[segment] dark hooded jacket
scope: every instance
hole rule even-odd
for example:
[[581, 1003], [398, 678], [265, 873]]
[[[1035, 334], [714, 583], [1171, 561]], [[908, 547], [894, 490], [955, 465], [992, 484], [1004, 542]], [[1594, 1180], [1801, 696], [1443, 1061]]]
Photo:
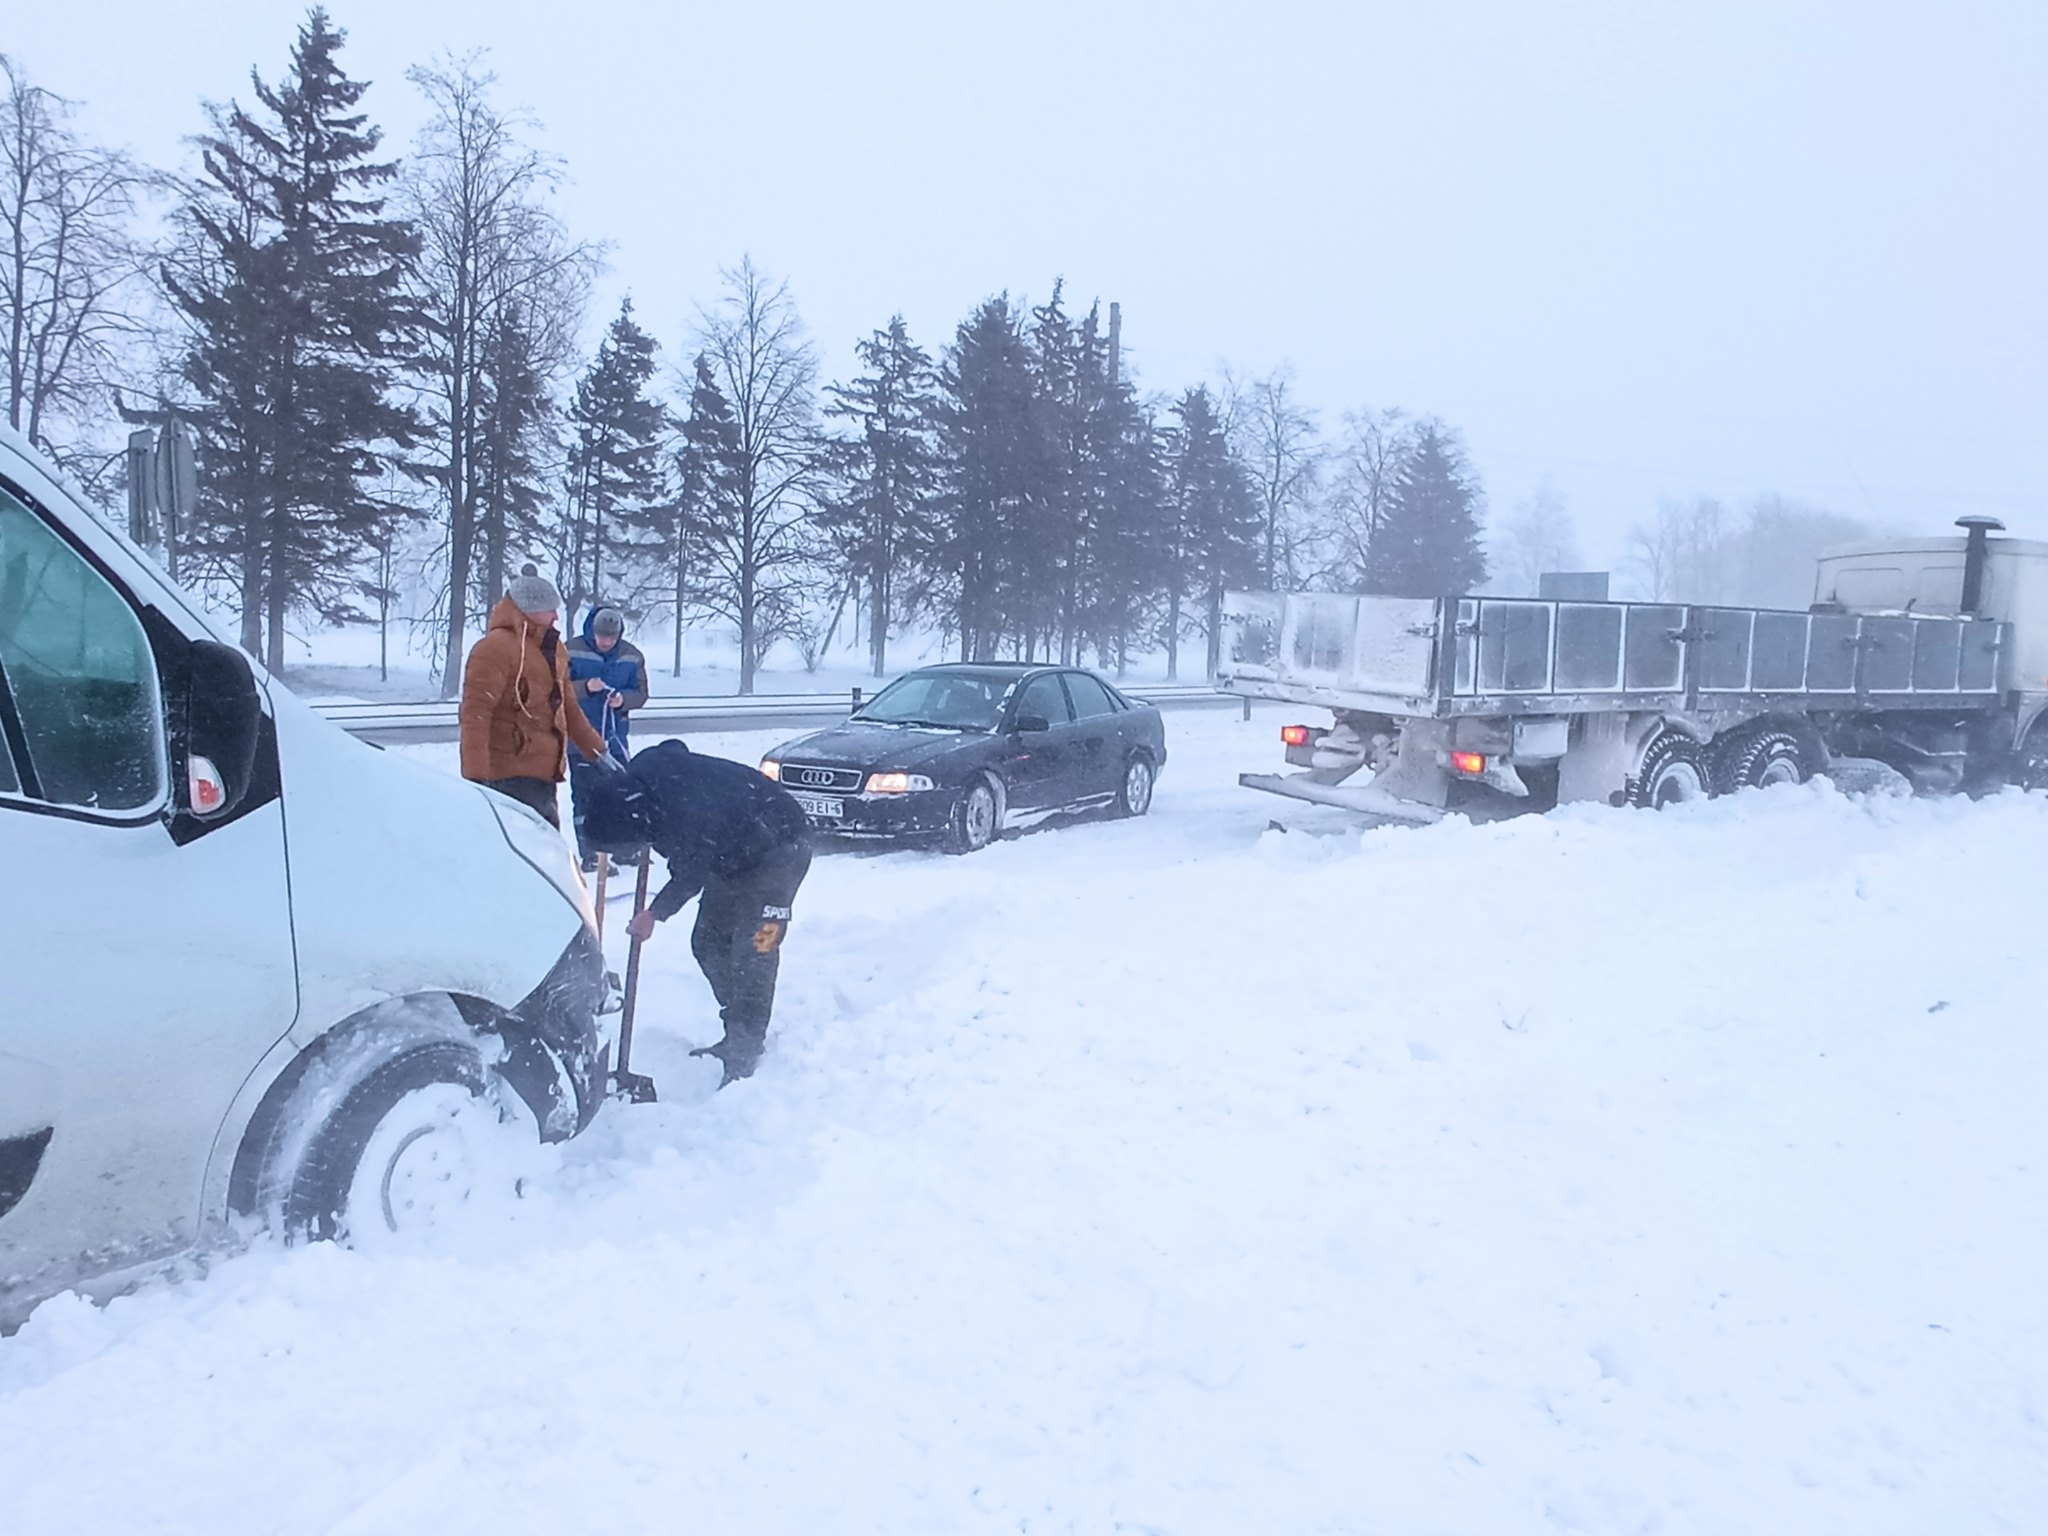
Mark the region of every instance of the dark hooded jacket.
[[807, 819], [791, 795], [747, 764], [692, 753], [680, 741], [664, 741], [635, 755], [622, 773], [603, 777], [591, 788], [582, 833], [590, 846], [620, 853], [648, 845], [668, 863], [670, 880], [648, 907], [659, 920], [673, 916], [712, 880], [740, 880], [764, 865], [809, 847]]
[[[623, 761], [628, 756], [629, 713], [647, 703], [649, 678], [643, 653], [622, 634], [609, 653], [597, 648], [593, 624], [602, 605], [593, 605], [586, 614], [579, 636], [569, 641], [566, 647], [574, 697], [588, 721], [602, 735], [611, 753]], [[603, 681], [605, 690], [594, 694], [587, 690], [585, 682], [593, 677]], [[614, 693], [621, 698], [615, 709], [609, 701]]]

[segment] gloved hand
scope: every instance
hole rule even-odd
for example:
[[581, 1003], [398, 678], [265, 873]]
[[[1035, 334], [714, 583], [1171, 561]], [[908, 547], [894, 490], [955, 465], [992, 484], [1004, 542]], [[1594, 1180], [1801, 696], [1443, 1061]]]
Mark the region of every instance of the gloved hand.
[[625, 765], [621, 760], [611, 753], [607, 752], [593, 761], [593, 766], [601, 772], [608, 774], [619, 774], [625, 772]]

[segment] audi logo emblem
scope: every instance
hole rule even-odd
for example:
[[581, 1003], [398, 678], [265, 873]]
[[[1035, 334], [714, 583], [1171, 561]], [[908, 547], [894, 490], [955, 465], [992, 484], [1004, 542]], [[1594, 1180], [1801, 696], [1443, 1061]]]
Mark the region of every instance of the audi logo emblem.
[[805, 769], [799, 775], [799, 781], [804, 785], [816, 787], [830, 787], [834, 782], [835, 775], [828, 770], [816, 769]]

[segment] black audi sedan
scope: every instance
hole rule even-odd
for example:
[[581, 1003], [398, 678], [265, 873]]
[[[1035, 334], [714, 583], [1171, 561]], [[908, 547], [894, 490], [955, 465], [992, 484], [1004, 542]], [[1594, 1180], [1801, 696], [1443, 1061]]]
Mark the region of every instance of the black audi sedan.
[[979, 850], [1005, 832], [1062, 814], [1106, 807], [1125, 817], [1145, 814], [1166, 758], [1163, 724], [1156, 707], [1133, 700], [1091, 672], [1068, 668], [994, 663], [938, 665], [906, 673], [881, 691], [844, 724], [790, 741], [764, 759], [760, 770], [792, 792], [818, 830], [850, 838], [934, 840], [958, 854]]

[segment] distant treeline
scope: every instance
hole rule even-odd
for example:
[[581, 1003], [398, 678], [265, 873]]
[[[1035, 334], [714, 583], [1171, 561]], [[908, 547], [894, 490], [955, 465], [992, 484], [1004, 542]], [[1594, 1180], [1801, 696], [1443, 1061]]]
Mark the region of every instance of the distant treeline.
[[[290, 620], [427, 626], [444, 684], [458, 677], [466, 640], [524, 560], [555, 572], [571, 605], [602, 599], [676, 631], [708, 620], [737, 632], [745, 691], [771, 644], [792, 640], [811, 662], [858, 633], [878, 675], [904, 626], [940, 631], [962, 656], [1086, 659], [1119, 672], [1132, 654], [1199, 644], [1214, 669], [1223, 593], [1234, 586], [1320, 587], [1434, 596], [1487, 582], [1483, 494], [1455, 430], [1396, 410], [1350, 413], [1328, 440], [1286, 371], [1148, 393], [1121, 358], [1115, 306], [1072, 304], [1061, 281], [1035, 306], [1003, 292], [977, 305], [934, 356], [896, 316], [857, 344], [858, 373], [826, 384], [789, 289], [744, 257], [687, 327], [668, 362], [627, 301], [588, 356], [581, 341], [606, 249], [569, 231], [554, 208], [560, 169], [520, 114], [499, 107], [480, 54], [411, 70], [429, 117], [409, 155], [391, 154], [342, 62], [345, 33], [311, 10], [275, 83], [252, 74], [251, 99], [206, 110], [198, 173], [178, 179], [87, 141], [72, 104], [29, 83], [17, 62], [0, 58], [0, 329], [8, 418], [111, 505], [122, 495], [118, 425], [180, 418], [199, 434], [201, 505], [174, 539], [180, 574], [240, 613], [244, 645], [279, 667]], [[1570, 564], [1570, 519], [1547, 491], [1508, 520], [1493, 553], [1509, 570]]]

